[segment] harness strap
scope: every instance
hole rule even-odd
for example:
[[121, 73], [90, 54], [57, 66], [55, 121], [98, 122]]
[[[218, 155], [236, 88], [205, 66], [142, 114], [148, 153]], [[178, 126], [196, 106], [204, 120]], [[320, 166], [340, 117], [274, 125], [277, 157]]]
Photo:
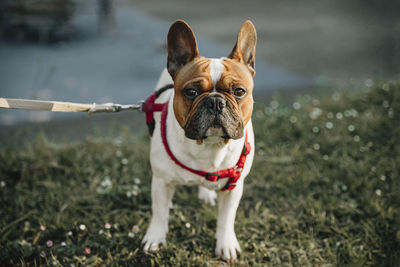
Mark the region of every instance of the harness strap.
[[190, 172], [203, 177], [211, 182], [215, 182], [223, 178], [229, 178], [228, 182], [222, 190], [223, 191], [229, 190], [227, 191], [233, 190], [236, 186], [236, 184], [240, 177], [246, 161], [247, 156], [250, 152], [251, 148], [250, 144], [247, 139], [247, 131], [246, 131], [244, 147], [243, 150], [235, 167], [217, 171], [215, 172], [207, 172], [193, 169], [185, 165], [178, 160], [174, 155], [170, 149], [167, 139], [166, 132], [166, 122], [168, 111], [168, 102], [163, 104], [164, 105], [162, 110], [161, 119], [161, 134], [163, 143], [167, 153], [170, 157], [177, 165]]
[[164, 92], [169, 89], [173, 88], [173, 84], [167, 84], [167, 85], [161, 88], [152, 94], [142, 105], [142, 111], [146, 113], [146, 123], [148, 127], [149, 133], [152, 137], [155, 127], [154, 112], [161, 112], [165, 103], [160, 104], [156, 103], [155, 102], [158, 97]]

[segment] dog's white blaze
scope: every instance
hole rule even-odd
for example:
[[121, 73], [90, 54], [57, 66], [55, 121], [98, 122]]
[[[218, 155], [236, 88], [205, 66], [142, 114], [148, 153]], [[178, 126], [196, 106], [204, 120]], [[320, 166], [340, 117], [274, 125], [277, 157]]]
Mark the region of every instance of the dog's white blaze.
[[216, 83], [219, 81], [224, 70], [225, 69], [223, 64], [222, 63], [223, 58], [215, 59], [217, 58], [211, 58], [210, 69], [210, 73], [212, 80], [213, 85], [215, 90]]

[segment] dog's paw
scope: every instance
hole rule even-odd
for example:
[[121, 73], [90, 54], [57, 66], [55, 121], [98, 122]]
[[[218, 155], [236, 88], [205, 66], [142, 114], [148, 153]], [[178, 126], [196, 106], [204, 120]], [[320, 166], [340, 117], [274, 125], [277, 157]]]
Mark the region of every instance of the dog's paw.
[[215, 252], [216, 255], [226, 261], [230, 262], [236, 260], [238, 255], [241, 251], [241, 249], [236, 237], [236, 236], [233, 232], [232, 234], [228, 234], [220, 237], [218, 238], [217, 236], [217, 242]]
[[215, 206], [216, 204], [217, 194], [214, 190], [210, 190], [204, 187], [200, 186], [199, 187], [198, 196], [200, 200], [204, 201], [203, 202], [212, 206]]
[[142, 241], [143, 250], [146, 252], [154, 251], [158, 250], [160, 245], [165, 245], [166, 243], [166, 234], [158, 230], [154, 231], [150, 231], [150, 229], [149, 229], [144, 237]]

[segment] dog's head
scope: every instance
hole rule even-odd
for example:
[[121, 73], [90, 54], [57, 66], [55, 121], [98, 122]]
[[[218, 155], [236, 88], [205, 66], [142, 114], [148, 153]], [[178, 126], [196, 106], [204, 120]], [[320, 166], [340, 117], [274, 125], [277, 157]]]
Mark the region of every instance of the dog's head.
[[195, 35], [186, 22], [179, 20], [171, 25], [168, 35], [168, 51], [167, 68], [174, 81], [175, 94], [173, 102], [174, 111], [177, 121], [184, 130], [186, 137], [196, 140], [202, 140], [210, 136], [219, 136], [227, 140], [241, 138], [244, 133], [244, 127], [251, 118], [253, 107], [253, 99], [252, 95], [255, 60], [256, 41], [257, 37], [254, 25], [248, 20], [241, 27], [235, 46], [227, 58], [211, 59], [199, 56]]

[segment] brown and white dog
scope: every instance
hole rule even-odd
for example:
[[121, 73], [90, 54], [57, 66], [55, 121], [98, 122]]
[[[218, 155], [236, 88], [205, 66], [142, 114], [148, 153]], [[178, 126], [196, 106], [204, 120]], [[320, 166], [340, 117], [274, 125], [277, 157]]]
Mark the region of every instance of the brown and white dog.
[[199, 198], [213, 206], [218, 201], [218, 214], [216, 234], [216, 255], [226, 260], [235, 260], [240, 249], [234, 230], [234, 222], [237, 208], [243, 192], [243, 183], [250, 170], [254, 155], [254, 137], [251, 119], [253, 107], [253, 81], [255, 61], [256, 33], [254, 26], [250, 21], [246, 21], [241, 27], [236, 44], [227, 58], [207, 58], [199, 56], [195, 35], [186, 22], [179, 20], [171, 25], [168, 35], [168, 61], [167, 68], [161, 75], [157, 88], [173, 82], [175, 90], [168, 90], [157, 99], [156, 103], [164, 103], [169, 101], [166, 122], [166, 138], [171, 151], [180, 162], [193, 169], [211, 172], [234, 167], [242, 153], [246, 135], [252, 149], [247, 159], [235, 188], [230, 191], [222, 191], [228, 179], [220, 179], [214, 182], [209, 181], [202, 177], [186, 170], [176, 164], [167, 153], [162, 141], [160, 126], [160, 112], [154, 115], [156, 125], [151, 142], [150, 157], [153, 175], [151, 188], [152, 204], [152, 219], [142, 242], [146, 251], [157, 250], [160, 244], [165, 244], [168, 227], [169, 208], [176, 186], [181, 184], [192, 185], [199, 185]]

